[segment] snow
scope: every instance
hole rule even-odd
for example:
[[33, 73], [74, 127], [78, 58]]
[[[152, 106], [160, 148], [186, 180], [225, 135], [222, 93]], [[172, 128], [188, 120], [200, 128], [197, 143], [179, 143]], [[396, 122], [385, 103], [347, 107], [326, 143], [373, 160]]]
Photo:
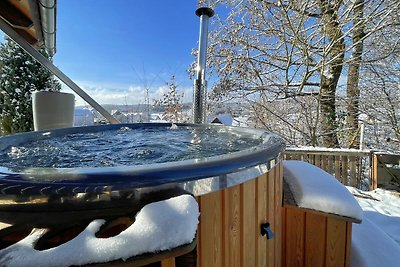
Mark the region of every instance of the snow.
[[291, 151], [296, 151], [305, 152], [309, 151], [314, 152], [312, 151], [318, 152], [322, 152], [320, 151], [326, 152], [351, 153], [370, 153], [370, 150], [349, 149], [337, 148], [316, 147], [310, 146], [293, 147], [291, 147], [286, 147]]
[[221, 114], [219, 115], [218, 115], [211, 120], [211, 123], [215, 122], [216, 123], [220, 123], [227, 126], [232, 126], [233, 122], [233, 119], [231, 115], [227, 114]]
[[362, 220], [361, 224], [353, 224], [352, 231], [351, 262], [351, 266], [358, 267], [372, 267], [379, 266], [392, 267], [399, 266], [400, 258], [400, 193], [381, 189], [368, 192], [359, 190], [352, 187], [345, 187], [341, 184], [332, 176], [319, 168], [307, 163], [299, 161], [286, 160], [283, 166], [283, 175], [291, 190], [298, 205], [302, 207], [335, 214], [360, 220]]
[[334, 76], [330, 67], [328, 67], [324, 69], [323, 72], [323, 76], [325, 76], [327, 80], [328, 79], [333, 79]]
[[343, 185], [334, 177], [323, 170], [311, 164], [302, 161], [290, 160], [285, 160], [283, 163], [283, 176], [290, 188], [297, 205], [300, 207], [337, 215], [354, 219], [357, 221], [362, 221], [363, 216], [361, 207], [344, 185]]
[[385, 232], [367, 218], [365, 218], [362, 224], [353, 226], [353, 232], [351, 250], [351, 266], [358, 267], [374, 267], [378, 266], [393, 267], [399, 266], [400, 256], [400, 246], [387, 236]]
[[86, 108], [75, 108], [74, 113], [74, 126], [89, 126], [94, 124], [94, 115], [92, 111]]
[[233, 120], [232, 126], [243, 127], [249, 127], [250, 118], [247, 116], [237, 116], [239, 117], [234, 117]]
[[365, 192], [348, 186], [348, 190], [354, 195], [364, 211], [364, 218], [361, 224], [353, 224], [351, 259], [351, 266], [359, 267], [380, 266], [391, 267], [399, 266], [400, 258], [400, 194], [389, 190], [377, 189], [373, 191]]
[[131, 257], [148, 252], [155, 252], [169, 249], [192, 242], [195, 236], [197, 230], [199, 211], [198, 205], [195, 199], [189, 195], [182, 195], [177, 197], [147, 205], [142, 210], [137, 213], [135, 221], [131, 226], [116, 236], [108, 238], [96, 238], [95, 234], [105, 221], [103, 220], [94, 220], [74, 239], [57, 247], [41, 251], [36, 250], [32, 247], [35, 243], [46, 231], [45, 229], [34, 229], [29, 236], [7, 248], [0, 251], [0, 266], [62, 266], [79, 265], [104, 262], [121, 259], [125, 260]]

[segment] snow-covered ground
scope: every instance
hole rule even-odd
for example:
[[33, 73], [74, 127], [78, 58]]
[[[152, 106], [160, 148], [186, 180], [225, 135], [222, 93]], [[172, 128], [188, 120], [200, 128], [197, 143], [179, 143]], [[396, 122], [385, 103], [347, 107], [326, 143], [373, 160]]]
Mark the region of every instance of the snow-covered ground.
[[[285, 160], [283, 164], [283, 175], [290, 188], [297, 205], [301, 207], [352, 218], [358, 221], [363, 220], [360, 224], [353, 223], [351, 262], [351, 266], [358, 267], [373, 267], [378, 266], [393, 267], [400, 266], [400, 193], [392, 191], [380, 189], [366, 192], [352, 187], [345, 187], [338, 182], [333, 176], [319, 168], [303, 161], [291, 160]], [[354, 196], [357, 201], [349, 194], [349, 192]]]
[[367, 192], [350, 187], [346, 187], [356, 198], [364, 212], [363, 220], [361, 224], [353, 224], [351, 266], [360, 267], [379, 266], [383, 266], [387, 267], [392, 266], [400, 266], [400, 192], [378, 189]]

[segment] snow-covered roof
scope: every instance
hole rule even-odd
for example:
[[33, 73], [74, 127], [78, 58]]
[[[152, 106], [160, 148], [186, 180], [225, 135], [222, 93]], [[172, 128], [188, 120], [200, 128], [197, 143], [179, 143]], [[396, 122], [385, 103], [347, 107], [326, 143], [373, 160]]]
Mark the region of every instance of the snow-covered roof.
[[125, 260], [131, 257], [145, 253], [152, 252], [156, 252], [166, 250], [190, 243], [194, 240], [197, 230], [199, 211], [198, 205], [195, 199], [189, 195], [182, 195], [166, 200], [152, 203], [145, 206], [137, 213], [135, 221], [132, 225], [118, 235], [113, 237], [105, 238], [97, 238], [95, 235], [105, 221], [103, 220], [94, 220], [87, 226], [85, 230], [72, 240], [57, 247], [41, 251], [33, 249], [33, 247], [37, 240], [46, 233], [46, 229], [34, 229], [31, 234], [22, 240], [0, 251], [0, 266], [62, 266], [81, 265], [95, 263], [107, 262], [120, 259]]
[[232, 116], [228, 114], [222, 114], [215, 116], [211, 121], [211, 123], [220, 123], [227, 126], [232, 126], [233, 120]]
[[311, 164], [302, 161], [290, 160], [285, 160], [283, 163], [283, 177], [288, 184], [292, 193], [296, 203], [299, 207], [327, 213], [349, 218], [357, 222], [362, 222], [363, 214], [361, 207], [355, 199], [344, 186], [331, 175], [323, 170]]

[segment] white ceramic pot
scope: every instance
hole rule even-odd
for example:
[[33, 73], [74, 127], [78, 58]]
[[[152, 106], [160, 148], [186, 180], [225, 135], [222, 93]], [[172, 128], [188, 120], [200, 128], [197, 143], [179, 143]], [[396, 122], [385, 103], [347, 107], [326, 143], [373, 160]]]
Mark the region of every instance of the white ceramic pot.
[[34, 131], [42, 130], [71, 127], [73, 126], [74, 114], [75, 102], [75, 98], [73, 94], [60, 92], [44, 91], [37, 91], [32, 94], [32, 103], [34, 126]]

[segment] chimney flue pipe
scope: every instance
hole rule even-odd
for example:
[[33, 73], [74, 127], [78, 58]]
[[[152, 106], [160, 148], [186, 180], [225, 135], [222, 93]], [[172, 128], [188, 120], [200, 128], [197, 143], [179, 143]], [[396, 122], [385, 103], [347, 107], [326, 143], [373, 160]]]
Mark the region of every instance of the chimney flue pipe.
[[210, 8], [206, 7], [202, 7], [196, 10], [196, 15], [200, 17], [200, 25], [199, 42], [197, 63], [196, 70], [196, 78], [194, 82], [193, 110], [193, 123], [206, 123], [206, 105], [207, 83], [205, 77], [206, 66], [207, 50], [208, 27], [209, 19], [214, 15], [214, 11]]

